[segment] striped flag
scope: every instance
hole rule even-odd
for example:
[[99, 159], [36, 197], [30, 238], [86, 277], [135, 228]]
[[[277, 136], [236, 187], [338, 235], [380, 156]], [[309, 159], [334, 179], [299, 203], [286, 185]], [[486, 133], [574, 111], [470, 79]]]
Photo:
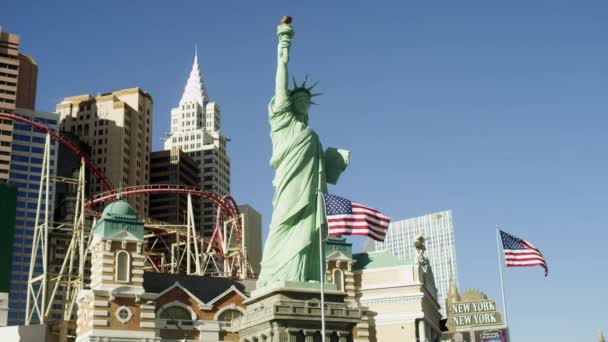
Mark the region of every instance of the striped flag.
[[544, 268], [546, 277], [548, 274], [548, 268], [545, 260], [541, 252], [530, 243], [522, 239], [520, 239], [501, 230], [500, 232], [506, 264], [506, 267], [525, 267], [540, 266]]
[[329, 194], [323, 194], [328, 224], [328, 236], [354, 235], [367, 236], [377, 241], [383, 241], [391, 219], [376, 210], [341, 197]]

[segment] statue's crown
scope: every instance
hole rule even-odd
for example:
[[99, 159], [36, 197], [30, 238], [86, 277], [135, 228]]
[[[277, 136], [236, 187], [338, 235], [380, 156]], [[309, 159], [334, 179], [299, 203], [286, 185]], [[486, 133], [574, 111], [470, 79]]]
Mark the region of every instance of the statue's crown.
[[[312, 86], [308, 87], [307, 86], [306, 84], [308, 80], [308, 75], [307, 75], [301, 85], [298, 85], [294, 77], [293, 80], [293, 88], [294, 89], [290, 90], [290, 94], [293, 95], [299, 92], [302, 92], [307, 94], [310, 98], [321, 95], [323, 93], [318, 93], [314, 94], [310, 91], [319, 83], [319, 81], [315, 82]], [[316, 104], [315, 103], [311, 101], [312, 104]]]

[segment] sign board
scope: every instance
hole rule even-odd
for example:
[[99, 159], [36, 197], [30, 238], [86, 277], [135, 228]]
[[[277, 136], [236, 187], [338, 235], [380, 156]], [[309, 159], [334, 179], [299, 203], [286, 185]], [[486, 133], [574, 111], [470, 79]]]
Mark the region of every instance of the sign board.
[[508, 342], [506, 329], [489, 329], [487, 330], [470, 331], [449, 332], [445, 332], [442, 334], [441, 341], [450, 342]]
[[456, 327], [492, 325], [502, 324], [501, 318], [497, 310], [496, 304], [494, 300], [478, 300], [480, 301], [460, 302], [454, 303], [449, 307], [451, 323]]
[[475, 342], [507, 342], [507, 333], [506, 329], [494, 329], [490, 330], [481, 330], [475, 332]]

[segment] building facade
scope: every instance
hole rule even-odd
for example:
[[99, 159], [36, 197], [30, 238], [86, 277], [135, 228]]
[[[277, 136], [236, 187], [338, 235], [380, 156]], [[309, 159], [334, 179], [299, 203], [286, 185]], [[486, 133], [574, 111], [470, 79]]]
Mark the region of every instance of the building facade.
[[441, 312], [445, 318], [447, 311], [443, 308], [451, 279], [457, 279], [456, 257], [453, 225], [451, 209], [418, 217], [403, 220], [390, 223], [384, 242], [378, 242], [370, 239], [365, 242], [364, 250], [371, 252], [387, 252], [404, 260], [414, 260], [417, 251], [411, 243], [418, 235], [422, 235], [426, 240], [427, 250], [435, 278], [435, 282], [438, 290], [438, 300], [442, 307]]
[[262, 227], [261, 216], [257, 210], [248, 204], [239, 205], [239, 209], [244, 218], [244, 223], [245, 249], [249, 263], [252, 267], [254, 274], [258, 275], [260, 271], [260, 264], [262, 256]]
[[[35, 105], [37, 74], [38, 67], [33, 58], [19, 53], [19, 35], [6, 32], [5, 33], [0, 25], [0, 112], [10, 114], [15, 114], [17, 108], [21, 108], [33, 110]], [[10, 156], [12, 137], [12, 130], [13, 126], [11, 120], [0, 119], [0, 180], [5, 182], [9, 179], [10, 163]]]
[[0, 327], [8, 325], [9, 297], [9, 293], [11, 278], [11, 266], [14, 228], [16, 216], [16, 211], [17, 191], [16, 187], [6, 183], [0, 183], [0, 222], [2, 222], [2, 230], [0, 234], [0, 260], [5, 260], [0, 266]]
[[[171, 109], [171, 129], [164, 143], [165, 151], [176, 147], [187, 153], [194, 159], [198, 166], [199, 182], [201, 188], [205, 190], [215, 192], [221, 195], [226, 195], [230, 193], [230, 161], [227, 154], [226, 145], [227, 140], [222, 133], [220, 127], [220, 108], [218, 103], [209, 101], [206, 89], [199, 68], [197, 55], [195, 55], [193, 66], [178, 107]], [[214, 228], [215, 214], [212, 202], [205, 200], [201, 200], [201, 220], [199, 226], [204, 237], [210, 237]]]
[[[194, 187], [199, 185], [197, 164], [188, 154], [176, 148], [169, 150], [152, 152], [150, 156], [150, 184], [170, 184], [190, 186]], [[149, 217], [153, 219], [165, 222], [171, 224], [186, 224], [187, 200], [187, 196], [173, 193], [149, 194]], [[200, 197], [193, 197], [192, 196], [192, 203], [195, 218], [200, 217]]]
[[252, 281], [236, 281], [231, 279], [144, 272], [143, 236], [144, 232], [143, 225], [130, 205], [120, 198], [105, 208], [101, 218], [94, 227], [91, 249], [93, 270], [90, 289], [81, 290], [78, 297], [77, 342], [87, 341], [139, 341], [143, 342], [158, 341], [240, 341], [231, 323], [244, 313], [243, 303], [248, 297], [248, 286], [254, 285]]
[[442, 333], [441, 341], [468, 342], [505, 342], [509, 341], [508, 329], [503, 322], [502, 316], [495, 300], [488, 298], [486, 294], [478, 290], [469, 290], [459, 294], [458, 288], [452, 283], [450, 286], [446, 302], [447, 313], [446, 330]]
[[[65, 98], [62, 102], [56, 105], [56, 110], [60, 115], [61, 122], [60, 127], [61, 131], [72, 133], [91, 148], [91, 159], [107, 177], [114, 187], [122, 187], [149, 184], [149, 175], [152, 129], [152, 109], [153, 101], [151, 95], [139, 88], [131, 88], [98, 95], [94, 97], [89, 94]], [[130, 201], [139, 215], [147, 217], [149, 204], [147, 195], [129, 196]], [[105, 190], [99, 182], [92, 177], [91, 192], [94, 194]]]
[[341, 238], [329, 238], [326, 250], [326, 279], [346, 294], [345, 302], [351, 306], [361, 308], [362, 312], [361, 320], [352, 331], [352, 342], [415, 341], [439, 341], [441, 334], [440, 322], [441, 318], [432, 268], [423, 250], [414, 248], [416, 252], [416, 259], [405, 261], [385, 252], [376, 252], [352, 254], [352, 245]]
[[[227, 278], [150, 272], [145, 270], [145, 245], [143, 224], [128, 203], [119, 198], [104, 209], [100, 219], [93, 228], [93, 238], [91, 244], [91, 288], [81, 290], [78, 296], [78, 311], [76, 323], [76, 342], [181, 341], [320, 341], [319, 307], [318, 286], [285, 289], [277, 295], [263, 290], [256, 295], [255, 280], [235, 280]], [[424, 252], [424, 241], [419, 242], [415, 261], [406, 262], [387, 253], [372, 253], [352, 254], [352, 245], [341, 238], [330, 238], [326, 248], [326, 282], [327, 330], [328, 342], [425, 341], [438, 342], [440, 337], [439, 327], [440, 317], [432, 268]]]
[[[9, 182], [17, 188], [17, 207], [12, 256], [11, 283], [9, 301], [10, 310], [9, 315], [9, 325], [23, 324], [25, 317], [28, 279], [36, 218], [37, 204], [40, 195], [43, 200], [47, 195], [44, 189], [40, 194], [41, 175], [46, 135], [24, 124], [14, 123], [13, 128], [11, 151], [10, 174]], [[57, 145], [56, 141], [51, 141], [50, 152], [50, 166], [49, 209], [49, 225], [53, 223], [54, 191], [54, 180], [57, 158]], [[17, 114], [42, 123], [55, 130], [58, 126], [59, 115], [52, 113], [37, 112], [24, 109], [17, 109]], [[42, 267], [40, 254], [35, 261], [35, 268], [39, 272]], [[46, 209], [43, 202], [41, 209], [41, 213]], [[41, 221], [44, 215], [40, 217]]]

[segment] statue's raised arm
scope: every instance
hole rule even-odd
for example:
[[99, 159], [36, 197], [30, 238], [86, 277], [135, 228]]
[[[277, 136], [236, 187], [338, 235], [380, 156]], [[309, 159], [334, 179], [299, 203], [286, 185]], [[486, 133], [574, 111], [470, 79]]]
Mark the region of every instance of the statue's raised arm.
[[291, 24], [293, 18], [286, 16], [281, 19], [281, 24], [277, 27], [278, 43], [278, 48], [277, 69], [276, 76], [275, 97], [278, 102], [282, 102], [287, 99], [289, 95], [288, 82], [288, 70], [287, 66], [289, 59], [291, 40], [293, 38], [294, 34], [293, 26]]

